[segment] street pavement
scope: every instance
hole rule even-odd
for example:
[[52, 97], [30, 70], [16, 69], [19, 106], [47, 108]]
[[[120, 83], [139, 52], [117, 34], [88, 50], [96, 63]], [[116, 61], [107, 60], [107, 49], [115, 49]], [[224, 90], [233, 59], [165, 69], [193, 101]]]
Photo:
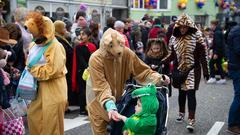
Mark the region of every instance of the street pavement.
[[[196, 96], [197, 98], [197, 102], [196, 121], [197, 121], [195, 130], [193, 133], [189, 133], [186, 128], [187, 121], [186, 116], [186, 122], [182, 123], [176, 123], [175, 120], [178, 113], [178, 101], [177, 103], [178, 91], [174, 88], [172, 92], [173, 94], [170, 99], [170, 103], [168, 123], [168, 135], [186, 135], [190, 134], [201, 135], [230, 135], [226, 131], [227, 125], [227, 121], [229, 108], [232, 101], [233, 95], [233, 88], [231, 80], [227, 80], [227, 84], [223, 85], [211, 84], [213, 85], [208, 85], [203, 81], [201, 81], [200, 88], [197, 92]], [[78, 111], [79, 111], [77, 107], [71, 107], [72, 112], [65, 115], [65, 135], [92, 135], [89, 123], [88, 117], [84, 116], [78, 115]], [[187, 107], [186, 110], [187, 113]]]

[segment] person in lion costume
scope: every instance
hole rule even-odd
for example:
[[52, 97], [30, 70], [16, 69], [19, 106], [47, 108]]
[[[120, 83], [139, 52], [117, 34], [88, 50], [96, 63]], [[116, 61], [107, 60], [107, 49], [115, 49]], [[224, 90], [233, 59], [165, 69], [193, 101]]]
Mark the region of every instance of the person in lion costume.
[[92, 131], [94, 135], [106, 135], [107, 133], [106, 127], [108, 123], [111, 119], [119, 121], [118, 114], [115, 102], [120, 98], [124, 91], [125, 82], [132, 76], [139, 83], [145, 85], [149, 83], [153, 83], [159, 85], [165, 84], [166, 85], [170, 83], [168, 76], [160, 74], [154, 71], [141, 60], [137, 56], [135, 53], [128, 48], [123, 45], [125, 41], [122, 35], [115, 30], [110, 28], [104, 33], [100, 43], [100, 48], [95, 52], [91, 56], [89, 62], [89, 66], [88, 70], [90, 74], [90, 77], [87, 81], [87, 89], [86, 93], [87, 97], [87, 107]]
[[30, 45], [29, 55], [27, 61], [27, 65], [29, 58], [31, 61], [31, 53], [35, 57], [37, 52], [36, 50], [47, 45], [49, 45], [45, 52], [43, 54], [39, 62], [28, 69], [31, 74], [37, 79], [38, 83], [38, 89], [37, 98], [31, 102], [28, 110], [27, 115], [29, 129], [31, 135], [64, 135], [64, 115], [65, 109], [67, 102], [67, 85], [65, 75], [67, 72], [65, 65], [66, 60], [66, 56], [64, 48], [56, 39], [54, 34], [55, 30], [53, 22], [47, 17], [43, 16], [39, 13], [35, 12], [30, 12], [27, 16], [26, 20], [25, 25], [30, 32], [33, 36], [34, 40]]

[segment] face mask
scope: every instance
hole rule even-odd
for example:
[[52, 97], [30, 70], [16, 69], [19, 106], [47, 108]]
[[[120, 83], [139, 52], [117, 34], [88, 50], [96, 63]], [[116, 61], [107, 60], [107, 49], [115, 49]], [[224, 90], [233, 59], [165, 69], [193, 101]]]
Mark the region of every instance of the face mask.
[[5, 59], [1, 59], [0, 62], [0, 68], [2, 68], [6, 66], [7, 62]]

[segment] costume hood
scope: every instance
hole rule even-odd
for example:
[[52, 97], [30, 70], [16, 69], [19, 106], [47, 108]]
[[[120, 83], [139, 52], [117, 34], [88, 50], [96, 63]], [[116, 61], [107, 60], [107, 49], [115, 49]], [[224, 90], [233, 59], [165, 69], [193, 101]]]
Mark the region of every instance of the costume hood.
[[[104, 57], [108, 55], [107, 52], [107, 51], [112, 53], [113, 55], [117, 55], [119, 53], [123, 53], [124, 43], [125, 45], [125, 40], [123, 36], [118, 32], [117, 31], [112, 29], [113, 28], [108, 28], [107, 31], [105, 31], [103, 35], [101, 40], [100, 41], [100, 45], [99, 52], [100, 50], [103, 56], [104, 54]], [[111, 45], [112, 47], [112, 48], [110, 47]]]
[[25, 23], [25, 25], [32, 35], [37, 35], [37, 39], [35, 36], [34, 39], [35, 43], [39, 45], [44, 45], [55, 38], [55, 28], [53, 23], [50, 18], [43, 16], [39, 13], [33, 12], [34, 13], [30, 12], [32, 13], [28, 14], [27, 19]]
[[132, 96], [134, 98], [140, 98], [142, 106], [142, 111], [138, 114], [136, 115], [145, 115], [156, 114], [158, 110], [159, 106], [159, 104], [158, 100], [156, 96], [156, 92], [157, 92], [155, 85], [151, 84], [150, 84], [145, 87], [137, 89], [133, 91]]
[[187, 14], [183, 13], [175, 23], [173, 34], [173, 36], [178, 37], [181, 35], [180, 32], [179, 27], [182, 26], [188, 26], [189, 28], [188, 32], [192, 33], [196, 33], [194, 32], [198, 31], [198, 29], [194, 22]]

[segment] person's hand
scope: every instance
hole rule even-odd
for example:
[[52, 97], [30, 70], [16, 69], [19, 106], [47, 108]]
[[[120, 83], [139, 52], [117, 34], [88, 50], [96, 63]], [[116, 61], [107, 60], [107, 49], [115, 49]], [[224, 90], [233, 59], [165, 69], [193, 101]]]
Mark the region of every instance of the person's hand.
[[218, 55], [216, 54], [215, 55], [214, 53], [213, 58], [215, 61], [218, 57]]
[[110, 120], [113, 119], [115, 121], [119, 121], [120, 120], [118, 116], [119, 116], [118, 112], [116, 110], [112, 110], [108, 112], [108, 116]]
[[120, 120], [122, 120], [124, 123], [126, 121], [127, 117], [120, 114], [118, 114], [119, 121]]
[[169, 85], [170, 83], [170, 78], [166, 75], [162, 75], [163, 86], [164, 85]]

